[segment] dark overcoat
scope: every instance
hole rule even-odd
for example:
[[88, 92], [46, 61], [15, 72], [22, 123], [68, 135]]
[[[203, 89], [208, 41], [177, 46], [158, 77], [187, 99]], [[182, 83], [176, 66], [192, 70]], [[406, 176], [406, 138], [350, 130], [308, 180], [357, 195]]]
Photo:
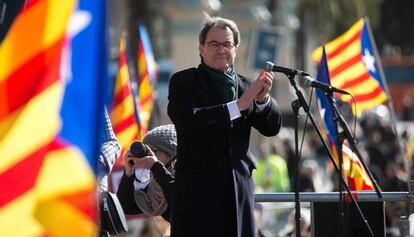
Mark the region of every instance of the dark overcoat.
[[[264, 110], [257, 112], [254, 102], [248, 110], [242, 111], [241, 117], [231, 121], [226, 103], [212, 84], [209, 74], [205, 69], [199, 66], [198, 68], [192, 68], [175, 73], [170, 79], [168, 100], [168, 114], [176, 128], [178, 141], [176, 171], [171, 210], [171, 217], [172, 237], [251, 237], [255, 236], [254, 203], [254, 189], [251, 177], [252, 171], [255, 167], [254, 161], [249, 152], [249, 143], [251, 128], [252, 126], [265, 136], [273, 136], [277, 134], [281, 125], [281, 117], [277, 104], [272, 100]], [[241, 96], [251, 82], [238, 74], [237, 79], [237, 96]]]

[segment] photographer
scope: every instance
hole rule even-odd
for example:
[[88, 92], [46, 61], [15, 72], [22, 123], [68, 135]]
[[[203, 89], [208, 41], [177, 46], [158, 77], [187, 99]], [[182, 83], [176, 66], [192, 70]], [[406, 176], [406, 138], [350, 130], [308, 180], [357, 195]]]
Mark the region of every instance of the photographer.
[[[125, 169], [117, 191], [117, 195], [126, 214], [145, 214], [149, 216], [156, 216], [161, 215], [165, 220], [169, 221], [170, 217], [168, 207], [168, 203], [170, 203], [171, 186], [174, 181], [174, 165], [177, 143], [176, 133], [173, 125], [163, 125], [150, 130], [144, 137], [142, 142], [147, 149], [147, 155], [141, 158], [133, 156], [129, 149], [124, 155], [125, 165]], [[147, 170], [151, 170], [149, 179], [145, 178]]]

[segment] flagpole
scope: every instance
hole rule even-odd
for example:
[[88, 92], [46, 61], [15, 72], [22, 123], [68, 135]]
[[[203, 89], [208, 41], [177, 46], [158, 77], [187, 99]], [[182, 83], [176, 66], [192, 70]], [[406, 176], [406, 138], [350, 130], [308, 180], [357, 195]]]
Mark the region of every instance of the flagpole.
[[[380, 58], [374, 38], [369, 21], [368, 17], [364, 17], [364, 23], [365, 21], [367, 27], [370, 40], [373, 47], [374, 54], [377, 62], [380, 75], [382, 84], [384, 87], [385, 92], [387, 95], [387, 101], [390, 108], [391, 118], [393, 122], [393, 127], [395, 134], [399, 137], [398, 131], [396, 125], [397, 121], [394, 107], [391, 95], [389, 91], [389, 89], [385, 80], [385, 74], [383, 70], [383, 66]], [[403, 150], [400, 151], [403, 152]]]
[[128, 61], [129, 54], [128, 56], [129, 49], [128, 42], [125, 32], [122, 36], [125, 42], [125, 55], [127, 59], [125, 63], [127, 64], [127, 68], [129, 76], [129, 80], [131, 87], [131, 91], [133, 99], [134, 107], [134, 115], [137, 122], [138, 128], [138, 132], [137, 136], [140, 141], [142, 139], [141, 128], [141, 123], [139, 114], [138, 109], [137, 109], [139, 105], [138, 102], [138, 92], [136, 80], [134, 79], [131, 67], [129, 65], [129, 59]]
[[[368, 17], [364, 17], [364, 22], [366, 22], [367, 27], [370, 40], [373, 47], [374, 54], [377, 61], [382, 83], [384, 87], [385, 92], [387, 95], [387, 99], [388, 105], [390, 108], [390, 113], [393, 124], [393, 127], [395, 134], [397, 137], [401, 153], [403, 156], [405, 161], [404, 147], [401, 141], [400, 142], [400, 137], [397, 128], [397, 119], [391, 95], [389, 91], [389, 89], [385, 80], [385, 74], [383, 70], [383, 66], [380, 58], [378, 52], [371, 28]], [[408, 177], [407, 181], [410, 180], [410, 173], [408, 169], [408, 167], [406, 167], [406, 169]]]

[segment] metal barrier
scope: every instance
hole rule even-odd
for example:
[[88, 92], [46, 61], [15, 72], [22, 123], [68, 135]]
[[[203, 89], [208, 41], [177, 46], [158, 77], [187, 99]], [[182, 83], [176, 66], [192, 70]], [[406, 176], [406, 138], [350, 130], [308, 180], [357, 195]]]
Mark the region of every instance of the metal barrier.
[[[410, 203], [414, 201], [414, 194], [409, 192], [382, 192], [382, 198], [378, 197], [376, 192], [372, 191], [353, 191], [352, 194], [357, 202], [397, 202], [404, 201]], [[310, 203], [311, 207], [311, 214], [314, 210], [314, 206], [316, 203], [339, 202], [339, 192], [299, 192], [299, 201], [305, 203]], [[274, 203], [276, 202], [291, 203], [295, 202], [295, 193], [291, 192], [285, 193], [256, 193], [254, 196], [256, 202]], [[408, 218], [410, 213], [406, 216], [401, 216], [399, 223], [399, 230], [400, 236], [410, 236], [410, 224]], [[385, 223], [384, 221], [377, 223], [375, 231], [381, 234], [380, 228], [384, 228], [385, 232]], [[316, 228], [314, 221], [316, 220], [312, 213], [312, 236], [314, 237]], [[343, 192], [344, 201], [348, 203], [352, 201], [347, 192]], [[370, 219], [370, 222], [375, 224], [375, 220]], [[408, 204], [407, 211], [411, 211]], [[382, 234], [378, 235], [376, 234], [373, 236], [382, 236]], [[321, 235], [317, 233], [321, 236], [331, 236], [329, 235]], [[353, 222], [352, 226], [355, 227]]]
[[[407, 192], [382, 192], [383, 197], [380, 199], [375, 192], [367, 191], [361, 191], [357, 192], [351, 192], [357, 201], [371, 202], [376, 201], [403, 201], [414, 200], [414, 195]], [[301, 202], [339, 202], [339, 192], [300, 192], [299, 197]], [[255, 202], [294, 202], [294, 192], [288, 192], [286, 193], [255, 193]], [[349, 194], [346, 193], [342, 193], [345, 197]]]

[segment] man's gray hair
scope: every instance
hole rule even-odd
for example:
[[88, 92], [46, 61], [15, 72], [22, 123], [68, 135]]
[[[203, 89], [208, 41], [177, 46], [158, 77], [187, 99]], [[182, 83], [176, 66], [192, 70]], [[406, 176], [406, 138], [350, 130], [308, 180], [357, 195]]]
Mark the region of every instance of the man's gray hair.
[[203, 28], [200, 33], [199, 36], [199, 42], [201, 45], [205, 44], [206, 38], [207, 38], [207, 34], [212, 27], [220, 27], [223, 29], [229, 28], [232, 31], [233, 35], [233, 39], [236, 46], [240, 45], [240, 33], [238, 28], [235, 22], [232, 20], [220, 17], [210, 17], [208, 16]]

